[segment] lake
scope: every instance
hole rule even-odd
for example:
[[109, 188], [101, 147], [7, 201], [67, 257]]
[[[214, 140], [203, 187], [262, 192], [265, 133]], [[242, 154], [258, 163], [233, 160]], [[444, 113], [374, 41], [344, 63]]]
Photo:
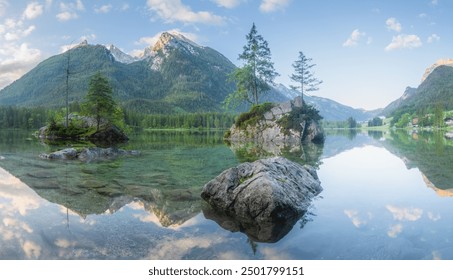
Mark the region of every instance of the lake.
[[[132, 136], [131, 141], [120, 148], [142, 151], [140, 156], [127, 156], [108, 161], [83, 162], [75, 161], [51, 161], [40, 159], [38, 155], [67, 147], [42, 143], [25, 131], [0, 131], [0, 259], [244, 259], [354, 259], [453, 259], [453, 142], [436, 133], [378, 132], [328, 131], [325, 144], [283, 149], [270, 149], [249, 144], [237, 147], [226, 145], [222, 139], [223, 132], [145, 132]], [[289, 225], [289, 232], [276, 241], [255, 240], [245, 234], [246, 230], [230, 227], [228, 220], [214, 214], [199, 196], [203, 185], [226, 169], [242, 162], [271, 156], [279, 154], [299, 163], [308, 163], [316, 166], [323, 190], [313, 202], [308, 212], [293, 225]]]

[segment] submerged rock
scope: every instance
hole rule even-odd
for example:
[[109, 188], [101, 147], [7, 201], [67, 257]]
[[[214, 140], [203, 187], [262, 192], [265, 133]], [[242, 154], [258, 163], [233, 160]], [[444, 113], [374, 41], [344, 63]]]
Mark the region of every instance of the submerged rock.
[[79, 160], [88, 162], [96, 160], [104, 160], [113, 159], [117, 157], [122, 156], [129, 155], [136, 156], [140, 155], [140, 152], [135, 150], [129, 151], [124, 150], [112, 147], [108, 148], [91, 147], [89, 148], [84, 148], [78, 151], [73, 148], [69, 148], [47, 154], [40, 154], [39, 157], [43, 159], [55, 160], [56, 159], [69, 160], [73, 160], [77, 159]]
[[252, 232], [256, 239], [272, 240], [276, 237], [281, 238], [281, 234], [275, 233], [275, 231], [282, 231], [286, 234], [300, 217], [304, 214], [311, 203], [312, 199], [323, 190], [315, 170], [310, 166], [303, 166], [281, 157], [258, 160], [252, 163], [244, 163], [223, 172], [204, 186], [201, 195], [215, 210], [232, 218], [239, 224], [238, 228], [253, 228]]
[[77, 150], [74, 148], [68, 148], [66, 149], [65, 149], [48, 154], [39, 154], [40, 158], [47, 159], [65, 159], [63, 160], [72, 159], [76, 159], [78, 155]]

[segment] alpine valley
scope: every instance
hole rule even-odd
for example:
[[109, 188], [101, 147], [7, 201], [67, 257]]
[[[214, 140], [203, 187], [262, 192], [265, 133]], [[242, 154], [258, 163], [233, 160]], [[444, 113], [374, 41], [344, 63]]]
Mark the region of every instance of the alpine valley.
[[[114, 97], [124, 108], [145, 113], [162, 114], [170, 114], [200, 112], [218, 112], [223, 110], [222, 103], [227, 95], [233, 91], [235, 86], [228, 78], [236, 66], [222, 54], [211, 48], [199, 45], [180, 34], [175, 32], [163, 32], [155, 44], [146, 48], [140, 57], [133, 57], [123, 52], [115, 46], [93, 45], [83, 42], [64, 53], [53, 56], [43, 61], [22, 77], [0, 91], [0, 105], [24, 107], [45, 107], [56, 108], [65, 106], [66, 79], [68, 75], [69, 95], [69, 102], [81, 102], [88, 89], [88, 81], [96, 72], [100, 72], [108, 78], [114, 90]], [[344, 120], [351, 116], [359, 121], [364, 121], [374, 116], [378, 112], [352, 108], [326, 98], [305, 95], [305, 100], [316, 107], [325, 120]], [[280, 102], [294, 98], [298, 93], [280, 84], [267, 93], [263, 101]]]

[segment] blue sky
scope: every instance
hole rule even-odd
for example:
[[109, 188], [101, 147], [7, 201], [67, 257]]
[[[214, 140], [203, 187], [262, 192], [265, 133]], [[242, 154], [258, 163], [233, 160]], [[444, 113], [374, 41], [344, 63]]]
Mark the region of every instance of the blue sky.
[[85, 39], [92, 44], [114, 44], [127, 53], [136, 54], [154, 42], [161, 31], [177, 30], [199, 44], [216, 49], [237, 65], [242, 65], [237, 59], [245, 43], [245, 37], [254, 22], [259, 32], [269, 44], [276, 70], [281, 75], [275, 80], [288, 86], [293, 69], [291, 65], [297, 58], [298, 52], [302, 51], [316, 63], [315, 75], [324, 82], [314, 95], [330, 98], [353, 107], [371, 109], [382, 107], [402, 95], [407, 86], [418, 86], [425, 69], [439, 59], [453, 57], [453, 0], [366, 0], [360, 1], [342, 0], [143, 0], [0, 0], [0, 88], [4, 87], [50, 56], [60, 53], [69, 45], [78, 43]]

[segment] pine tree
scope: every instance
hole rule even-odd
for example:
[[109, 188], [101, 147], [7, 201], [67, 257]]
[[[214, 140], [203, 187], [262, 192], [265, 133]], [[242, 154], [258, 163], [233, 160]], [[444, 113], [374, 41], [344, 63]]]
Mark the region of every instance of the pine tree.
[[88, 92], [86, 96], [86, 101], [82, 106], [84, 113], [89, 116], [93, 116], [96, 120], [97, 124], [97, 130], [99, 131], [101, 120], [105, 119], [112, 122], [115, 120], [117, 107], [112, 95], [113, 90], [108, 81], [100, 72], [97, 72], [91, 79], [89, 83], [89, 88]]
[[303, 102], [303, 96], [305, 92], [315, 91], [319, 90], [319, 85], [324, 81], [316, 79], [312, 70], [312, 68], [317, 64], [311, 64], [312, 59], [306, 57], [300, 50], [298, 59], [292, 65], [294, 69], [294, 73], [290, 77], [291, 80], [300, 84], [295, 86], [291, 86], [291, 88], [300, 92], [302, 100]]
[[247, 43], [243, 48], [243, 52], [239, 55], [239, 59], [244, 61], [244, 66], [235, 70], [231, 75], [231, 79], [235, 81], [237, 85], [236, 91], [228, 96], [226, 100], [227, 107], [235, 101], [240, 103], [244, 101], [257, 105], [261, 94], [271, 89], [270, 86], [274, 84], [274, 80], [278, 73], [274, 70], [274, 66], [271, 60], [271, 52], [267, 42], [258, 32], [254, 23], [253, 24], [251, 30], [246, 36]]

